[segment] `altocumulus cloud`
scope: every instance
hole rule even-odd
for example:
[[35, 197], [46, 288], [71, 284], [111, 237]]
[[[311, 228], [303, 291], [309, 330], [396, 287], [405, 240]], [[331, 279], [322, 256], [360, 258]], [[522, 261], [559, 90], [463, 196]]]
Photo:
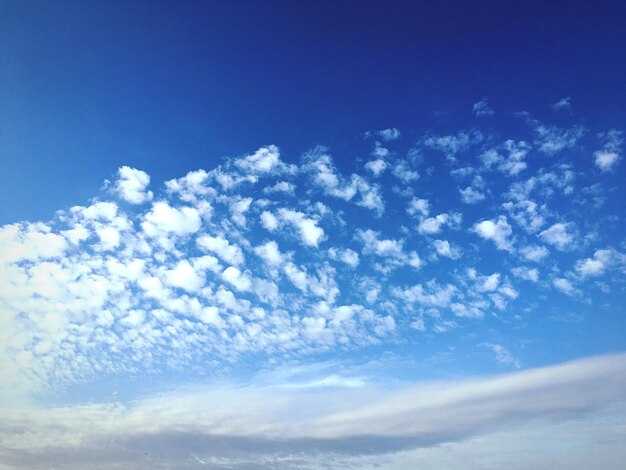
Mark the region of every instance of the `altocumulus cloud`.
[[[626, 359], [618, 354], [502, 374], [526, 365], [527, 337], [515, 337], [517, 329], [534, 321], [530, 315], [538, 304], [554, 310], [611, 304], [607, 297], [623, 290], [626, 260], [620, 238], [613, 233], [622, 213], [607, 195], [618, 194], [622, 136], [616, 130], [594, 134], [578, 124], [562, 128], [520, 114], [526, 137], [518, 133], [514, 140], [484, 129], [455, 129], [447, 134], [427, 134], [407, 142], [409, 133], [393, 128], [368, 133], [366, 161], [355, 159], [353, 168], [341, 172], [329, 149], [320, 146], [304, 153], [297, 163], [285, 161], [277, 145], [268, 145], [212, 168], [195, 170], [158, 186], [144, 170], [123, 166], [101, 194], [87, 203], [58, 211], [50, 221], [21, 221], [0, 227], [0, 384], [2, 394], [0, 463], [21, 468], [154, 468], [160, 466], [182, 468], [300, 468], [380, 464], [383, 455], [399, 459], [404, 453], [504, 432], [511, 427], [572, 423], [573, 429], [597, 411], [623, 405]], [[392, 373], [346, 373], [347, 361], [380, 354], [399, 364], [423, 345], [440, 344], [450, 354], [464, 340], [462, 354], [500, 373], [480, 378], [430, 382]], [[103, 387], [109, 379], [123, 377], [136, 384], [171, 375], [178, 377], [147, 397], [139, 393], [126, 400], [67, 400], [71, 387]], [[327, 355], [345, 358], [332, 373], [321, 369], [304, 380], [268, 380], [258, 371], [294, 361], [314, 368]], [[246, 366], [250, 381], [234, 378]], [[487, 118], [487, 102], [476, 109]], [[52, 401], [68, 403], [63, 407], [44, 405]]]

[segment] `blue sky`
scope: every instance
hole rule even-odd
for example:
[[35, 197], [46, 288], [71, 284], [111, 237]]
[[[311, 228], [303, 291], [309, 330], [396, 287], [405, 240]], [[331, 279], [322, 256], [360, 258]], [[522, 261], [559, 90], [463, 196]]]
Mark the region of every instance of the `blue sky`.
[[[0, 6], [0, 206], [0, 414], [3, 418], [0, 468], [28, 468], [53, 464], [63, 468], [174, 465], [178, 468], [282, 468], [377, 467], [503, 468], [517, 452], [519, 468], [617, 467], [626, 455], [617, 445], [626, 423], [626, 381], [624, 193], [625, 51], [625, 6], [605, 1], [601, 6], [531, 3], [516, 7], [488, 3], [478, 9], [457, 1], [426, 5], [373, 2], [297, 5], [292, 2], [146, 3], [2, 2]], [[579, 450], [568, 452], [563, 439]]]

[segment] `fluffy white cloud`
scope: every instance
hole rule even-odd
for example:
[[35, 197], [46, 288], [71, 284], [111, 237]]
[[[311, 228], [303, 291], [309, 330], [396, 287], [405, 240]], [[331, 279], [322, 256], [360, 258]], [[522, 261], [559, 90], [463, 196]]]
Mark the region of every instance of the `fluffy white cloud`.
[[526, 266], [516, 267], [511, 270], [512, 274], [516, 277], [525, 280], [533, 282], [538, 282], [539, 278], [539, 273], [538, 269], [534, 268], [524, 267]]
[[329, 258], [341, 261], [355, 269], [359, 264], [360, 259], [358, 253], [351, 249], [337, 249], [332, 247], [328, 250]]
[[538, 235], [546, 242], [554, 246], [559, 250], [565, 250], [571, 248], [574, 241], [574, 236], [572, 233], [572, 224], [568, 223], [557, 223], [543, 231]]
[[451, 245], [449, 241], [445, 240], [434, 240], [433, 245], [438, 255], [452, 259], [457, 259], [461, 257], [461, 250], [457, 247]]
[[198, 237], [196, 242], [199, 247], [204, 250], [215, 254], [228, 263], [234, 266], [239, 266], [244, 263], [245, 259], [241, 248], [235, 244], [231, 244], [228, 240], [219, 236], [215, 237], [208, 235], [203, 235]]
[[538, 262], [550, 254], [549, 250], [546, 247], [537, 245], [531, 245], [521, 248], [520, 252], [524, 258], [531, 261]]
[[473, 227], [474, 232], [484, 239], [493, 241], [499, 250], [512, 251], [512, 242], [510, 238], [512, 234], [512, 229], [505, 216], [500, 216], [496, 219], [490, 220], [485, 220], [475, 224]]
[[449, 214], [445, 213], [439, 214], [433, 217], [423, 218], [420, 222], [417, 228], [418, 232], [422, 234], [430, 235], [439, 233], [445, 225], [455, 228], [460, 225], [462, 217], [461, 213], [455, 212]]
[[145, 233], [149, 236], [156, 236], [161, 232], [172, 233], [178, 235], [184, 235], [194, 233], [200, 229], [201, 223], [200, 215], [195, 208], [186, 206], [179, 208], [172, 207], [166, 201], [159, 201], [154, 203], [150, 211], [145, 215], [144, 220], [141, 225]]
[[146, 172], [127, 166], [122, 166], [118, 171], [118, 179], [115, 184], [115, 190], [123, 199], [132, 204], [140, 204], [152, 200], [154, 194], [150, 191], [146, 191], [150, 181], [150, 177]]
[[594, 152], [595, 164], [603, 171], [611, 171], [616, 164], [620, 158], [616, 152], [602, 150]]
[[571, 282], [568, 280], [564, 278], [556, 278], [553, 280], [553, 284], [555, 288], [564, 293], [571, 296], [575, 293], [575, 289]]
[[[304, 213], [288, 209], [282, 208], [278, 210], [278, 215], [281, 221], [291, 225], [296, 229], [303, 244], [307, 246], [317, 247], [324, 238], [325, 233], [323, 229], [317, 225], [317, 221], [313, 219], [306, 217]], [[271, 221], [268, 225], [272, 225]]]

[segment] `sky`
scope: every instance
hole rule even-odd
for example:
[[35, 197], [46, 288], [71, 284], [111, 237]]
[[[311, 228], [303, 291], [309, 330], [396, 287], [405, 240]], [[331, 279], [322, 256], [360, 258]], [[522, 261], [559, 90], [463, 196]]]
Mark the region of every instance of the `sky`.
[[621, 468], [626, 427], [626, 274], [624, 133], [626, 120], [626, 7], [623, 2], [579, 3], [426, 2], [140, 2], [0, 1], [0, 337], [0, 468], [139, 468], [240, 469], [391, 468]]

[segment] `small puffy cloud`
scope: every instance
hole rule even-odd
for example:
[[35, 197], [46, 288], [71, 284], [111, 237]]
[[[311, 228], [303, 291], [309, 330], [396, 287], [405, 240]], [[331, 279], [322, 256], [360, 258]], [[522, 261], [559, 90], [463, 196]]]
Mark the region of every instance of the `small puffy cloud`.
[[490, 149], [479, 156], [485, 168], [491, 170], [496, 170], [508, 176], [514, 176], [526, 169], [528, 165], [524, 160], [531, 147], [526, 142], [522, 141], [516, 142], [512, 140], [508, 140], [501, 146], [501, 150], [506, 154], [502, 155], [497, 149]]
[[548, 126], [540, 123], [536, 123], [535, 131], [538, 137], [536, 143], [539, 147], [540, 151], [548, 155], [553, 155], [565, 149], [573, 148], [579, 140], [584, 135], [584, 128], [581, 126], [575, 126], [568, 129], [564, 129], [553, 126]]
[[538, 262], [550, 254], [549, 250], [546, 247], [538, 245], [531, 245], [520, 248], [520, 252], [524, 258], [531, 261]]
[[115, 184], [115, 192], [124, 200], [132, 204], [140, 204], [152, 200], [154, 194], [150, 191], [146, 191], [150, 181], [150, 177], [146, 172], [127, 166], [122, 166], [118, 171], [118, 179]]
[[623, 254], [611, 249], [599, 249], [601, 250], [596, 250], [592, 258], [588, 258], [578, 261], [575, 266], [577, 273], [583, 278], [599, 276], [603, 275], [607, 270], [617, 265], [622, 266], [626, 265], [626, 255]]
[[493, 241], [499, 250], [512, 251], [512, 242], [510, 238], [512, 234], [512, 229], [505, 216], [499, 216], [497, 219], [480, 221], [473, 226], [473, 231], [482, 238]]
[[544, 241], [554, 246], [559, 250], [565, 250], [571, 247], [574, 241], [574, 236], [571, 232], [571, 223], [557, 223], [542, 232], [539, 235]]
[[285, 181], [279, 181], [272, 186], [266, 187], [263, 191], [265, 194], [282, 193], [293, 195], [295, 191], [295, 186], [293, 183]]
[[394, 166], [393, 165], [392, 174], [405, 184], [409, 184], [413, 182], [418, 180], [420, 176], [418, 172], [410, 167], [410, 164], [405, 160], [398, 160]]
[[380, 176], [385, 170], [388, 166], [387, 162], [383, 159], [378, 159], [370, 161], [365, 164], [365, 169], [372, 173], [376, 177]]
[[252, 281], [246, 273], [242, 273], [240, 270], [233, 266], [230, 266], [224, 270], [222, 274], [222, 278], [227, 282], [233, 286], [237, 290], [246, 292], [251, 290], [252, 286]]
[[570, 109], [571, 107], [571, 97], [568, 96], [561, 99], [552, 105], [553, 109], [555, 110], [559, 110]]
[[488, 103], [487, 99], [483, 99], [473, 104], [472, 111], [476, 117], [489, 116], [494, 114], [494, 111], [490, 107]]
[[263, 211], [260, 216], [261, 223], [263, 227], [267, 230], [271, 232], [277, 229], [279, 225], [279, 221], [274, 214], [268, 211]]
[[204, 250], [213, 253], [229, 264], [234, 266], [238, 266], [244, 263], [244, 256], [240, 247], [235, 244], [232, 244], [224, 238], [218, 236], [214, 237], [209, 235], [203, 235], [197, 238], [196, 242], [199, 247]]
[[407, 210], [407, 214], [414, 216], [428, 217], [430, 210], [430, 202], [426, 199], [412, 198], [408, 205]]
[[452, 259], [457, 259], [461, 257], [461, 250], [458, 248], [450, 244], [450, 242], [446, 240], [434, 240], [433, 245], [438, 255]]
[[611, 130], [607, 132], [600, 134], [600, 138], [604, 139], [606, 142], [602, 150], [600, 150], [594, 153], [595, 163], [603, 172], [612, 171], [614, 167], [619, 161], [621, 159], [620, 154], [623, 142], [623, 132], [615, 130]]
[[454, 213], [450, 214], [443, 213], [436, 216], [423, 219], [419, 224], [417, 229], [419, 233], [430, 235], [439, 233], [445, 225], [454, 226], [459, 225], [461, 220], [461, 213]]
[[145, 233], [150, 236], [154, 236], [161, 232], [169, 232], [178, 235], [184, 235], [194, 233], [200, 229], [201, 223], [200, 215], [195, 208], [186, 206], [179, 208], [173, 207], [164, 201], [160, 201], [153, 204], [152, 209], [145, 215], [144, 220], [141, 225]]
[[516, 267], [511, 270], [512, 274], [516, 277], [523, 280], [534, 282], [538, 282], [539, 278], [539, 273], [538, 269], [534, 268], [530, 268], [525, 266]]
[[426, 285], [418, 284], [404, 289], [396, 288], [392, 289], [393, 294], [397, 297], [409, 303], [418, 303], [425, 306], [432, 307], [438, 307], [442, 308], [449, 307], [453, 298], [458, 292], [457, 288], [450, 284], [442, 285], [430, 280]]
[[602, 171], [611, 171], [620, 158], [620, 156], [616, 152], [612, 152], [603, 150], [601, 151], [597, 151], [594, 153], [595, 163]]
[[570, 296], [574, 295], [575, 291], [574, 287], [570, 281], [564, 278], [554, 278], [553, 283], [554, 287], [560, 291]]
[[460, 192], [462, 202], [466, 204], [475, 204], [485, 199], [485, 194], [479, 190], [471, 186], [469, 186], [463, 189], [459, 189], [459, 194]]
[[353, 250], [349, 249], [338, 249], [331, 247], [328, 251], [330, 258], [332, 259], [341, 261], [355, 269], [359, 264], [359, 257], [358, 253]]
[[378, 131], [378, 136], [385, 141], [390, 141], [397, 140], [400, 136], [401, 135], [400, 131], [396, 128], [389, 128]]
[[281, 170], [290, 169], [280, 160], [280, 153], [278, 147], [274, 145], [268, 145], [270, 146], [260, 148], [253, 154], [235, 160], [234, 165], [241, 170], [247, 173], [256, 175], [265, 174]]
[[273, 267], [277, 267], [283, 264], [285, 260], [285, 256], [280, 251], [276, 242], [274, 241], [270, 241], [266, 243], [258, 246], [254, 248], [254, 252], [269, 266]]
[[181, 260], [173, 269], [169, 270], [164, 274], [167, 282], [170, 286], [180, 288], [192, 292], [196, 292], [203, 286], [204, 282], [203, 276], [197, 272], [188, 260]]
[[323, 229], [317, 225], [317, 221], [307, 217], [301, 212], [282, 208], [278, 210], [278, 215], [281, 221], [291, 225], [296, 229], [303, 244], [312, 247], [317, 247], [323, 239], [325, 234]]
[[468, 150], [473, 145], [483, 140], [483, 136], [480, 132], [474, 131], [470, 132], [460, 131], [457, 135], [437, 136], [431, 136], [424, 139], [423, 143], [426, 147], [441, 151], [452, 161], [456, 160], [456, 154]]
[[304, 156], [304, 164], [300, 170], [307, 173], [316, 187], [322, 190], [324, 194], [341, 199], [345, 201], [350, 201], [358, 195], [360, 196], [355, 202], [359, 206], [374, 210], [380, 216], [384, 211], [384, 206], [379, 186], [371, 183], [361, 176], [353, 173], [349, 178], [345, 178], [337, 172], [330, 156], [326, 153], [326, 149], [322, 147], [318, 147]]

